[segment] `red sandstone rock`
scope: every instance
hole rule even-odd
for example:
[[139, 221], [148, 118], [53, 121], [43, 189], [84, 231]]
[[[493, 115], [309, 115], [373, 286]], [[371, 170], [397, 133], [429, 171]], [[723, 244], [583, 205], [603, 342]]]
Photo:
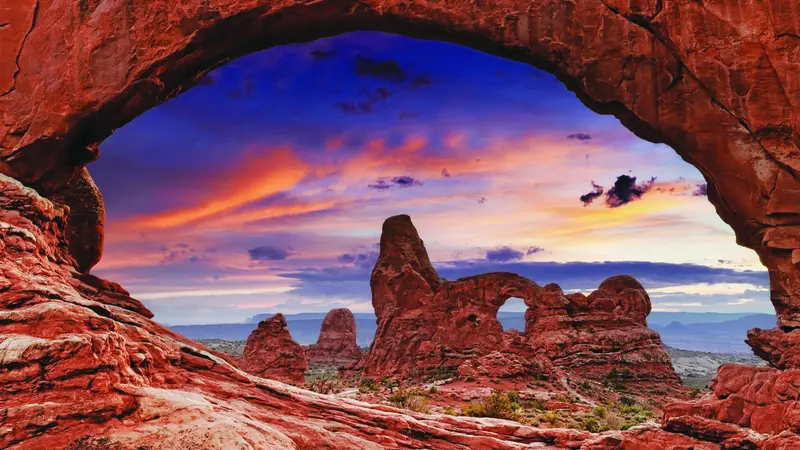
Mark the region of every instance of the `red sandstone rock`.
[[751, 347], [756, 355], [767, 361], [774, 367], [781, 369], [795, 368], [800, 369], [800, 330], [794, 330], [790, 332], [786, 332], [778, 328], [766, 330], [756, 328], [748, 331], [746, 343]]
[[353, 314], [349, 309], [341, 308], [329, 311], [323, 322], [317, 343], [308, 347], [306, 351], [307, 362], [322, 363], [332, 363], [344, 366], [359, 360], [363, 354], [356, 341], [356, 322]]
[[[747, 366], [736, 364], [725, 364], [719, 368], [717, 375], [710, 384], [711, 392], [696, 400], [670, 404], [664, 407], [665, 427], [707, 440], [713, 435], [718, 442], [735, 437], [739, 432], [736, 427], [747, 427], [760, 433], [771, 434], [778, 434], [783, 431], [800, 432], [800, 368], [782, 371], [771, 368]], [[722, 423], [725, 427], [701, 419], [708, 419]]]
[[[373, 303], [378, 319], [378, 329], [372, 346], [360, 365], [368, 375], [395, 375], [422, 374], [442, 367], [456, 369], [464, 376], [485, 375], [495, 377], [519, 376], [543, 371], [550, 372], [553, 365], [576, 377], [603, 379], [615, 368], [620, 381], [658, 381], [676, 386], [679, 381], [657, 333], [646, 328], [646, 318], [651, 308], [649, 297], [639, 283], [630, 276], [612, 277], [602, 283], [599, 289], [586, 297], [580, 294], [565, 296], [558, 285], [550, 284], [542, 288], [532, 281], [511, 273], [492, 273], [448, 281], [440, 279], [430, 262], [423, 242], [407, 215], [388, 218], [383, 225], [379, 257], [371, 277]], [[504, 333], [497, 317], [498, 310], [509, 297], [522, 297], [528, 307], [525, 333]], [[536, 355], [545, 355], [549, 360], [546, 368]]]
[[541, 297], [526, 314], [526, 328], [530, 337], [530, 345], [549, 357], [556, 366], [585, 378], [600, 380], [606, 379], [612, 372], [616, 373], [615, 379], [609, 381], [650, 381], [659, 380], [672, 385], [679, 383], [679, 379], [657, 333], [646, 327], [646, 318], [651, 309], [649, 297], [641, 285], [630, 276], [616, 276], [605, 280], [596, 291], [592, 292], [588, 297], [578, 293], [565, 296], [558, 285], [553, 284], [546, 286]]
[[[97, 156], [97, 145], [117, 128], [156, 105], [189, 88], [217, 65], [269, 45], [307, 41], [357, 29], [396, 32], [416, 37], [447, 39], [493, 53], [535, 62], [561, 79], [590, 109], [613, 114], [639, 137], [656, 142], [665, 142], [701, 171], [708, 182], [708, 197], [724, 220], [733, 227], [739, 243], [756, 250], [771, 273], [771, 296], [782, 327], [800, 327], [800, 272], [791, 255], [800, 248], [798, 193], [800, 189], [800, 82], [800, 24], [795, 0], [735, 1], [554, 1], [521, 3], [515, 0], [480, 2], [453, 0], [444, 7], [437, 3], [408, 0], [366, 0], [344, 7], [337, 1], [188, 0], [176, 9], [172, 2], [135, 0], [124, 2], [46, 2], [19, 0], [5, 4], [0, 23], [0, 171], [33, 186], [54, 174], [80, 168]], [[93, 262], [98, 241], [100, 209], [75, 210], [82, 218], [68, 222], [95, 224], [70, 237], [76, 262], [82, 269]], [[764, 239], [766, 233], [782, 235], [780, 240]]]
[[308, 369], [304, 349], [292, 339], [285, 317], [281, 313], [259, 322], [258, 326], [249, 336], [242, 356], [239, 360], [239, 366], [248, 373], [266, 378], [274, 379], [292, 384], [301, 384], [305, 383], [304, 372]]

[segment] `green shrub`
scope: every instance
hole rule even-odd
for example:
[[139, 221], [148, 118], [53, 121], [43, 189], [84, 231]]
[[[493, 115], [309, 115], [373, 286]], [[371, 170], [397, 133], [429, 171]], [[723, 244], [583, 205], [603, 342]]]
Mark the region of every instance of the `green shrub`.
[[305, 385], [309, 390], [323, 394], [335, 394], [344, 390], [345, 384], [344, 380], [337, 375], [323, 374], [317, 377], [306, 379]]
[[613, 380], [613, 379], [617, 379], [619, 374], [615, 366], [610, 369], [609, 375], [608, 373], [607, 378]]
[[555, 425], [561, 418], [558, 412], [549, 410], [542, 415], [542, 420], [552, 425]]
[[603, 431], [601, 426], [598, 420], [594, 418], [588, 418], [582, 422], [582, 429], [594, 433], [598, 433]]
[[431, 394], [433, 394], [437, 393], [438, 390], [436, 386], [431, 386], [429, 390], [430, 395]]
[[481, 399], [473, 401], [465, 407], [463, 414], [474, 417], [486, 417], [513, 420], [517, 420], [517, 412], [520, 408], [519, 405], [511, 401], [507, 393], [498, 389], [494, 389], [490, 395]]
[[361, 382], [359, 386], [359, 392], [364, 393], [375, 391], [378, 389], [377, 381], [373, 378], [366, 377], [361, 379]]
[[410, 389], [399, 389], [389, 397], [389, 401], [398, 407], [418, 412], [423, 412], [427, 413], [429, 409], [428, 404], [428, 399], [420, 389], [416, 388]]
[[606, 418], [607, 414], [607, 412], [606, 408], [601, 405], [598, 405], [591, 410], [592, 415], [602, 419]]

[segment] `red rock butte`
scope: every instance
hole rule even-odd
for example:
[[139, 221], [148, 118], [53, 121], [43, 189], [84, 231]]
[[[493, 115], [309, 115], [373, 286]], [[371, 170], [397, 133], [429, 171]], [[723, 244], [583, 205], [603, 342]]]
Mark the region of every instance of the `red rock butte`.
[[[423, 242], [408, 214], [388, 218], [383, 224], [379, 256], [371, 275], [372, 301], [378, 324], [374, 342], [360, 364], [366, 375], [423, 376], [430, 372], [451, 369], [465, 376], [483, 374], [494, 378], [533, 375], [543, 371], [549, 376], [556, 370], [573, 378], [604, 379], [613, 371], [624, 381], [657, 381], [675, 386], [680, 383], [658, 334], [646, 327], [646, 318], [651, 310], [650, 299], [642, 286], [630, 276], [618, 276], [607, 279], [587, 297], [581, 294], [565, 295], [557, 284], [549, 284], [543, 288], [532, 281], [513, 273], [496, 272], [448, 281], [439, 276], [431, 263]], [[527, 306], [525, 333], [505, 333], [497, 317], [498, 309], [511, 297], [521, 297]], [[508, 371], [513, 366], [522, 368], [517, 371]]]
[[[538, 442], [543, 448], [626, 449], [781, 449], [800, 448], [797, 381], [800, 316], [800, 86], [800, 7], [795, 0], [673, 0], [629, 2], [591, 0], [526, 2], [327, 0], [296, 2], [225, 0], [171, 2], [134, 0], [123, 2], [48, 2], [19, 0], [4, 4], [0, 30], [0, 240], [0, 447], [17, 449], [177, 448], [434, 448], [513, 449]], [[85, 275], [102, 255], [104, 212], [102, 198], [84, 166], [98, 157], [98, 146], [111, 132], [149, 109], [191, 87], [210, 70], [241, 55], [277, 45], [306, 41], [354, 30], [375, 30], [453, 42], [534, 65], [554, 74], [594, 112], [613, 115], [642, 139], [667, 144], [702, 173], [708, 184], [708, 198], [742, 245], [755, 250], [770, 273], [771, 300], [778, 315], [778, 329], [750, 333], [749, 344], [777, 367], [765, 370], [732, 365], [719, 370], [712, 392], [692, 403], [665, 408], [664, 426], [601, 435], [565, 430], [541, 430], [497, 420], [418, 414], [315, 394], [241, 372], [227, 360], [149, 320], [152, 314], [118, 285]], [[421, 271], [414, 287], [432, 289], [439, 283]], [[778, 436], [766, 423], [788, 430]]]
[[240, 369], [254, 375], [277, 380], [296, 385], [302, 385], [305, 381], [304, 374], [307, 369], [306, 355], [303, 347], [296, 343], [291, 336], [285, 317], [280, 313], [259, 322], [257, 328], [249, 335], [242, 355], [238, 360]]
[[356, 323], [354, 315], [349, 309], [340, 308], [329, 311], [324, 318], [317, 343], [310, 346], [306, 349], [306, 356], [308, 361], [314, 363], [331, 363], [337, 365], [344, 366], [360, 360], [362, 356], [362, 350], [357, 346], [356, 333]]

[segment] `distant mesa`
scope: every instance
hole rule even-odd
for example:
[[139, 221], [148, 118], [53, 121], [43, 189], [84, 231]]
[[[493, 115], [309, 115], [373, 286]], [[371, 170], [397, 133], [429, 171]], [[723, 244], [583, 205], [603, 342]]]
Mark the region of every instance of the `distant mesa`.
[[330, 310], [323, 321], [317, 343], [307, 347], [306, 356], [309, 363], [329, 363], [339, 366], [344, 366], [360, 360], [363, 354], [356, 341], [356, 323], [354, 315], [348, 308]]
[[259, 323], [257, 328], [252, 332], [248, 338], [243, 354], [239, 360], [239, 367], [249, 373], [260, 377], [273, 379], [291, 384], [299, 385], [305, 382], [304, 374], [307, 369], [307, 363], [304, 349], [292, 339], [285, 317], [279, 313]]

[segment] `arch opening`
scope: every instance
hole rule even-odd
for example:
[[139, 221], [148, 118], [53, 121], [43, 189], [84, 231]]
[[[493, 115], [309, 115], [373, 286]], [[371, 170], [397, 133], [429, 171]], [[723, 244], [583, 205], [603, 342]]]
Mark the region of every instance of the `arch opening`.
[[518, 297], [511, 297], [505, 301], [497, 313], [497, 318], [503, 327], [503, 332], [514, 330], [525, 333], [525, 313], [528, 308], [523, 299]]
[[[288, 310], [299, 313], [321, 313], [319, 290], [332, 290], [319, 275], [327, 269], [347, 273], [329, 307], [349, 307], [370, 314], [368, 278], [376, 257], [380, 221], [393, 214], [408, 213], [424, 227], [424, 238], [447, 279], [499, 271], [518, 272], [540, 283], [559, 282], [566, 291], [593, 291], [602, 280], [624, 272], [638, 276], [686, 262], [683, 247], [663, 244], [658, 251], [643, 251], [654, 243], [647, 229], [692, 245], [698, 253], [709, 236], [690, 238], [679, 221], [664, 220], [673, 203], [685, 205], [686, 221], [724, 230], [699, 190], [703, 179], [665, 146], [650, 144], [632, 136], [611, 117], [592, 114], [555, 79], [532, 67], [442, 42], [423, 41], [381, 33], [354, 33], [301, 45], [286, 46], [245, 56], [213, 71], [194, 88], [143, 115], [102, 143], [103, 157], [89, 166], [109, 205], [108, 249], [96, 273], [122, 282], [155, 311], [157, 319], [176, 325], [207, 322], [237, 322], [261, 312], [288, 312], [276, 298], [294, 296], [303, 307]], [[743, 253], [726, 235], [724, 252], [708, 247], [715, 260], [694, 260], [706, 270], [726, 272], [718, 257], [733, 260]], [[677, 299], [669, 292], [653, 301], [656, 309], [698, 308], [690, 295]], [[629, 188], [648, 191], [639, 198], [607, 195], [622, 175], [635, 182]], [[499, 291], [487, 291], [498, 309], [506, 295], [526, 295], [512, 284]], [[329, 242], [337, 243], [322, 262], [309, 257]], [[237, 301], [222, 309], [219, 292], [228, 290]], [[132, 261], [148, 261], [155, 269], [126, 267]], [[267, 284], [257, 279], [260, 269], [276, 275]], [[655, 256], [656, 265], [627, 264], [626, 259], [645, 261]], [[591, 270], [589, 279], [558, 274]], [[462, 75], [444, 70], [449, 67], [466, 68]], [[605, 192], [598, 195], [593, 184], [603, 183]], [[180, 288], [168, 287], [178, 279], [186, 280]], [[193, 295], [206, 307], [191, 304]], [[131, 251], [147, 253], [133, 258]]]

